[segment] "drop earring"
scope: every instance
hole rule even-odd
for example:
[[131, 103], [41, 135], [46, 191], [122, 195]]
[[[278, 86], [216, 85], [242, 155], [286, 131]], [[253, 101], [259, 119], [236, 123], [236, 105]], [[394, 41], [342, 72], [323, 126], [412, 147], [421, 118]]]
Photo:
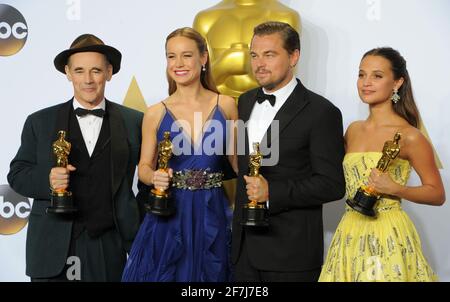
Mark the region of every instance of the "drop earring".
[[202, 65], [202, 71], [205, 72], [206, 70], [206, 66], [204, 65]]
[[395, 104], [400, 100], [400, 96], [399, 96], [397, 88], [396, 90], [395, 88], [391, 97], [392, 102]]

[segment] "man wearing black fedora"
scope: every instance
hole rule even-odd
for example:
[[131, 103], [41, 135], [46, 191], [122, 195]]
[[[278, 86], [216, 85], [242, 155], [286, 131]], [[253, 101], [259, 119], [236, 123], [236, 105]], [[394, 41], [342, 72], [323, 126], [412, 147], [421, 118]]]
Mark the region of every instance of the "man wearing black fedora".
[[[26, 248], [26, 274], [34, 281], [63, 281], [70, 280], [93, 281], [119, 281], [126, 261], [126, 253], [130, 248], [140, 222], [139, 207], [132, 189], [133, 180], [140, 153], [142, 113], [107, 100], [104, 95], [105, 85], [120, 68], [121, 54], [118, 50], [105, 44], [93, 34], [84, 34], [75, 39], [70, 48], [58, 54], [54, 60], [55, 69], [65, 74], [74, 87], [74, 96], [69, 101], [38, 111], [28, 116], [23, 129], [20, 148], [11, 163], [8, 178], [9, 183], [15, 191], [34, 200], [29, 219]], [[64, 189], [70, 190], [77, 213], [69, 215], [49, 212], [51, 192], [59, 192]], [[71, 145], [67, 167], [57, 167], [52, 148], [60, 130], [66, 131], [66, 139]]]

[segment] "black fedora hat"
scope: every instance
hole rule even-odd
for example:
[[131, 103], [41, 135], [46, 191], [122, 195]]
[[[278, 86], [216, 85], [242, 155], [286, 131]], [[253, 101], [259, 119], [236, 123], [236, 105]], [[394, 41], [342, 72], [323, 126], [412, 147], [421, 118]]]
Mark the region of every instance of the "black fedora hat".
[[117, 73], [120, 69], [121, 59], [122, 55], [118, 50], [111, 46], [105, 45], [103, 41], [94, 35], [90, 34], [83, 34], [75, 39], [71, 45], [69, 49], [65, 50], [57, 55], [54, 60], [54, 64], [57, 70], [65, 74], [65, 65], [67, 65], [68, 60], [70, 56], [76, 53], [83, 52], [96, 52], [104, 54], [112, 66], [113, 68], [113, 74]]

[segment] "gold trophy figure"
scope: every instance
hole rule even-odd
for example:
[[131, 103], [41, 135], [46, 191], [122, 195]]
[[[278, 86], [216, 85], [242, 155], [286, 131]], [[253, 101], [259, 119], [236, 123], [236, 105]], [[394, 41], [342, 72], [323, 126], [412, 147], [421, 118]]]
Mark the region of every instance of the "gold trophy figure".
[[[373, 217], [377, 214], [374, 209], [375, 204], [378, 200], [380, 198], [380, 194], [371, 187], [366, 185], [362, 185], [358, 190], [353, 199], [347, 199], [346, 202], [350, 207], [362, 214]], [[389, 165], [398, 155], [400, 151], [399, 141], [401, 137], [401, 133], [396, 133], [392, 141], [386, 141], [383, 148], [382, 152], [382, 156], [378, 162], [376, 167], [379, 171], [384, 172], [386, 171]]]
[[198, 13], [195, 18], [193, 26], [207, 41], [213, 76], [218, 89], [223, 94], [232, 96], [236, 98], [244, 92], [253, 88], [259, 87], [251, 71], [250, 60], [250, 44], [253, 34], [254, 27], [266, 21], [278, 21], [287, 23], [300, 32], [300, 18], [298, 12], [286, 6], [277, 0], [224, 0], [211, 7]]
[[[56, 190], [52, 190], [51, 195], [51, 205], [47, 209], [47, 213], [64, 214], [69, 214], [77, 212], [77, 209], [75, 208], [73, 203], [72, 192], [68, 191], [65, 189], [58, 189]], [[68, 163], [68, 158], [70, 153], [71, 147], [71, 143], [65, 140], [66, 132], [61, 129], [58, 133], [58, 138], [52, 145], [53, 154], [55, 155], [56, 159], [56, 167], [67, 167]]]
[[[258, 227], [265, 227], [269, 226], [268, 216], [268, 212], [266, 207], [266, 203], [260, 203], [255, 200], [251, 200], [243, 207], [242, 214], [242, 218], [241, 225], [247, 226]], [[259, 171], [261, 165], [262, 155], [260, 151], [260, 147], [259, 143], [253, 143], [253, 147], [254, 151], [250, 154], [249, 159], [249, 176], [256, 177], [260, 176]]]
[[[175, 205], [173, 200], [169, 191], [157, 188], [152, 188], [150, 195], [149, 202], [146, 206], [147, 211], [159, 216], [169, 216], [175, 213]], [[158, 169], [167, 172], [168, 170], [168, 162], [172, 155], [173, 145], [170, 140], [170, 131], [164, 132], [164, 136], [163, 140], [158, 143]]]

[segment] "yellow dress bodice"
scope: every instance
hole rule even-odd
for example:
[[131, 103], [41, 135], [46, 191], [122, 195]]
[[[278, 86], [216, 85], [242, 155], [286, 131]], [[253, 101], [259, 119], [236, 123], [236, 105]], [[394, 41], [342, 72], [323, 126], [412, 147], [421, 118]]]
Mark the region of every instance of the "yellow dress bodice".
[[[346, 182], [346, 190], [347, 198], [353, 198], [358, 188], [367, 183], [367, 181], [372, 169], [376, 167], [379, 159], [381, 158], [382, 154], [381, 152], [352, 152], [345, 155], [343, 163], [344, 174]], [[394, 161], [391, 162], [386, 172], [388, 172], [393, 181], [405, 186], [410, 176], [411, 168], [409, 161], [397, 157]], [[381, 212], [395, 208], [400, 208], [400, 199], [393, 196], [382, 195], [381, 197], [375, 206], [376, 212]], [[350, 210], [350, 207], [346, 206], [346, 210]]]

